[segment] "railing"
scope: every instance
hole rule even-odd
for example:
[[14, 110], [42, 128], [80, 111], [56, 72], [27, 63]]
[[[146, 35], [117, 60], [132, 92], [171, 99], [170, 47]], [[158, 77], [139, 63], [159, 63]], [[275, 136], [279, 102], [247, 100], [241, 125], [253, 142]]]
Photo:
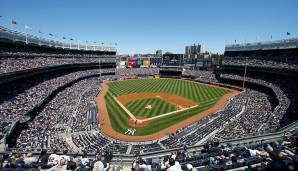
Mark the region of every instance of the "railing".
[[280, 132], [292, 130], [297, 127], [298, 127], [298, 121], [296, 121], [280, 129]]
[[[113, 171], [120, 171], [120, 169], [123, 169], [123, 164], [122, 155], [120, 154], [116, 160], [113, 166]], [[118, 162], [120, 162], [120, 165], [118, 165]]]

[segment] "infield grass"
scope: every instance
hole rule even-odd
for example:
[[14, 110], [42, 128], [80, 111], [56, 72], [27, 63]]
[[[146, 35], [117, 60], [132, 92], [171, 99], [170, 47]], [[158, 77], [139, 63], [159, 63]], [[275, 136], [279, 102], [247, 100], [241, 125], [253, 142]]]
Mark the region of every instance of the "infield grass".
[[[173, 105], [159, 98], [149, 98], [145, 99], [132, 101], [129, 102], [124, 105], [134, 116], [142, 116], [146, 118], [150, 118], [156, 116], [166, 113], [171, 112], [176, 110], [176, 107]], [[153, 108], [149, 109], [145, 108], [147, 105], [148, 104], [152, 105]]]

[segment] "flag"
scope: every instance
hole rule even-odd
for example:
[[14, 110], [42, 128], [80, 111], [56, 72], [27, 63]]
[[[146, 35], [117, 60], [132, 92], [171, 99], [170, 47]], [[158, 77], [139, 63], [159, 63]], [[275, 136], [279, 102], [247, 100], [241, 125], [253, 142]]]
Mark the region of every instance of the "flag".
[[272, 36], [271, 34], [271, 38], [272, 40]]
[[2, 18], [1, 14], [0, 17], [1, 18]]
[[63, 39], [66, 39], [64, 36]]
[[31, 27], [30, 27], [26, 25], [25, 24], [25, 29], [31, 29]]
[[117, 43], [114, 44], [117, 45]]
[[50, 36], [53, 36], [53, 34], [49, 33]]
[[70, 40], [73, 40], [71, 37]]
[[88, 43], [88, 41], [85, 42]]
[[93, 43], [96, 44], [96, 42]]
[[37, 31], [41, 34], [43, 34], [41, 30]]
[[236, 44], [236, 39], [235, 42]]
[[257, 35], [256, 39], [260, 39], [259, 35], [258, 37]]
[[286, 35], [290, 35], [290, 33], [288, 31]]
[[246, 43], [246, 39], [245, 37], [245, 41]]
[[104, 44], [103, 42], [102, 44]]
[[13, 20], [12, 19], [12, 24], [17, 25], [17, 22]]

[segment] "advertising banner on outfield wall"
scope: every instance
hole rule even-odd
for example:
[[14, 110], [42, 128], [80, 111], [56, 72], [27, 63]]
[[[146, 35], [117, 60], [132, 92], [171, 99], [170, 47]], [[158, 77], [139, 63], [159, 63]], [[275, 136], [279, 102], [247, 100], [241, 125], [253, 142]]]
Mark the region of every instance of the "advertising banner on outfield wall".
[[128, 66], [135, 67], [136, 67], [136, 60], [129, 60], [128, 62]]
[[136, 61], [136, 66], [139, 67], [142, 65], [142, 61], [141, 60], [137, 60], [139, 61]]
[[143, 65], [146, 66], [150, 66], [150, 60], [143, 60]]

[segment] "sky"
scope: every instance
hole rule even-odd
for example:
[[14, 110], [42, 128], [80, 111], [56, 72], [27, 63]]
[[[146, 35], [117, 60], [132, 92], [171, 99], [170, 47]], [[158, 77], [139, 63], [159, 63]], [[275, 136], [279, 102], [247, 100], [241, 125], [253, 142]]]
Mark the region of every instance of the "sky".
[[[101, 46], [103, 42], [105, 46], [114, 45], [117, 49], [117, 54], [155, 53], [156, 50], [160, 49], [164, 52], [181, 53], [185, 53], [185, 46], [191, 45], [199, 43], [205, 45], [208, 52], [222, 54], [226, 44], [241, 43], [250, 43], [263, 41], [278, 40], [298, 37], [298, 0], [0, 0], [0, 25], [12, 29], [11, 20], [18, 22], [13, 27], [14, 30], [25, 32], [25, 24], [33, 29], [27, 29], [27, 33], [35, 35], [39, 35], [38, 30], [43, 32], [43, 37], [54, 39], [48, 34], [58, 35], [60, 41], [63, 41], [62, 37], [66, 37], [68, 42], [70, 38], [74, 39], [72, 43], [78, 43], [78, 40], [85, 44], [87, 40], [90, 46], [94, 42]], [[291, 35], [285, 35], [288, 31]]]

